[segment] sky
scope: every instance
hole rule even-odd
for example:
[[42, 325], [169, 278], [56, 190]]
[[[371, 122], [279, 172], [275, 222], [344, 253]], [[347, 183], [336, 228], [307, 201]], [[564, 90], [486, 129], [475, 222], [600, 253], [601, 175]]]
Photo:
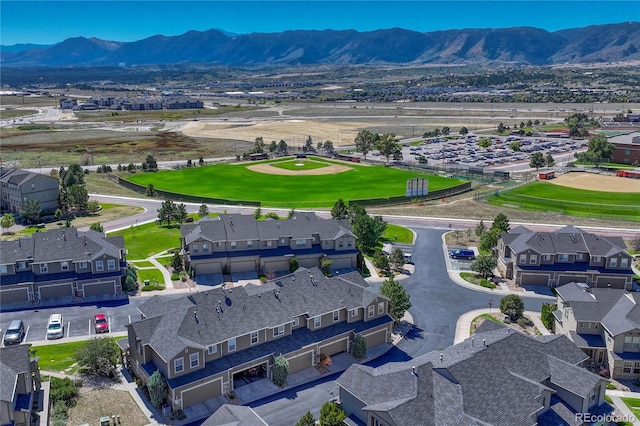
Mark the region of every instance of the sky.
[[53, 44], [71, 37], [83, 36], [115, 41], [133, 41], [159, 34], [176, 35], [192, 30], [220, 29], [239, 34], [293, 30], [353, 29], [363, 31], [398, 27], [423, 32], [451, 29], [476, 28], [501, 28], [519, 26], [539, 27], [550, 31], [599, 24], [640, 21], [640, 1], [634, 0], [611, 1], [591, 0], [556, 1], [552, 0], [514, 0], [386, 1], [367, 0], [345, 1], [320, 1], [300, 0], [278, 1], [245, 1], [241, 0], [223, 1], [200, 0], [195, 1], [157, 0], [130, 1], [126, 0], [102, 1], [81, 0], [71, 1], [14, 1], [0, 0], [0, 44], [7, 45], [22, 43]]

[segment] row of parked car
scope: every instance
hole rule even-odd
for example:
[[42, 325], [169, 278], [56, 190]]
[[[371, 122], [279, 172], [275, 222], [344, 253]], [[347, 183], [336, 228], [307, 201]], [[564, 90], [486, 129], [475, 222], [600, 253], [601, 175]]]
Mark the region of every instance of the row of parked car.
[[[26, 335], [27, 329], [23, 320], [12, 320], [4, 334], [3, 343], [6, 345], [21, 344]], [[46, 334], [46, 339], [58, 339], [64, 337], [64, 333], [65, 329], [63, 316], [60, 314], [52, 314], [49, 318], [47, 325]], [[109, 332], [109, 324], [107, 316], [100, 313], [93, 316], [93, 326], [96, 334]]]

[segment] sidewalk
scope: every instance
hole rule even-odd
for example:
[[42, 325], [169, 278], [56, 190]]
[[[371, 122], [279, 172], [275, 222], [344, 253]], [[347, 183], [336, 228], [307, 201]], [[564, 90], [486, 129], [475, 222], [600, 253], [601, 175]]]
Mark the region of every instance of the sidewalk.
[[[474, 318], [484, 314], [492, 314], [498, 317], [502, 315], [500, 312], [499, 307], [494, 307], [490, 309], [484, 308], [470, 311], [460, 316], [456, 324], [456, 331], [454, 340], [454, 344], [458, 344], [470, 336], [472, 322]], [[533, 323], [542, 335], [551, 335], [551, 334], [542, 323], [539, 313], [532, 311], [525, 311], [523, 314], [532, 320]]]
[[606, 395], [610, 397], [616, 409], [620, 412], [622, 416], [624, 421], [630, 422], [635, 425], [640, 425], [640, 419], [636, 418], [636, 417], [626, 404], [621, 400], [621, 397], [628, 398], [633, 398], [637, 399], [640, 398], [640, 393], [614, 390], [607, 390]]

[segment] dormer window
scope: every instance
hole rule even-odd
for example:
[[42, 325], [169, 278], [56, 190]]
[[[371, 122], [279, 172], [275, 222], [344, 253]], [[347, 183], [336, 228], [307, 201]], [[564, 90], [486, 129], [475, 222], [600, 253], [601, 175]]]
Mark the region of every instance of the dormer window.
[[115, 264], [115, 260], [113, 259], [109, 259], [107, 262], [107, 266], [108, 270], [115, 270], [116, 266]]
[[61, 270], [64, 271], [68, 271], [69, 269], [69, 265], [68, 261], [65, 261], [61, 262]]
[[248, 241], [247, 242], [247, 248], [252, 248], [253, 246], [253, 242], [254, 241], [250, 240]]
[[47, 273], [48, 271], [48, 264], [44, 263], [42, 264], [40, 264], [40, 273]]
[[192, 244], [192, 252], [197, 253], [199, 250], [199, 245], [197, 244]]
[[208, 244], [204, 243], [203, 245], [202, 243], [202, 248], [203, 252], [209, 251], [208, 250]]
[[235, 241], [231, 241], [230, 243], [230, 247], [233, 249], [235, 249], [237, 244]]
[[96, 261], [96, 271], [104, 271], [104, 262], [102, 261]]
[[628, 268], [629, 266], [629, 259], [627, 258], [621, 258], [620, 261], [620, 267], [623, 268]]
[[609, 267], [610, 267], [614, 268], [618, 266], [618, 259], [614, 257], [609, 259]]

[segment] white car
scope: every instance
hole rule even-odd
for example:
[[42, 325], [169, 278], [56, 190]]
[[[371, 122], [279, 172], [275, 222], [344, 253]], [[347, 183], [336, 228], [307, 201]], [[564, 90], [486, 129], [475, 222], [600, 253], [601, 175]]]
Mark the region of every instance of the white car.
[[62, 338], [64, 335], [64, 328], [63, 319], [62, 315], [58, 314], [54, 314], [50, 316], [47, 328], [47, 333], [46, 335], [47, 339], [53, 339]]

